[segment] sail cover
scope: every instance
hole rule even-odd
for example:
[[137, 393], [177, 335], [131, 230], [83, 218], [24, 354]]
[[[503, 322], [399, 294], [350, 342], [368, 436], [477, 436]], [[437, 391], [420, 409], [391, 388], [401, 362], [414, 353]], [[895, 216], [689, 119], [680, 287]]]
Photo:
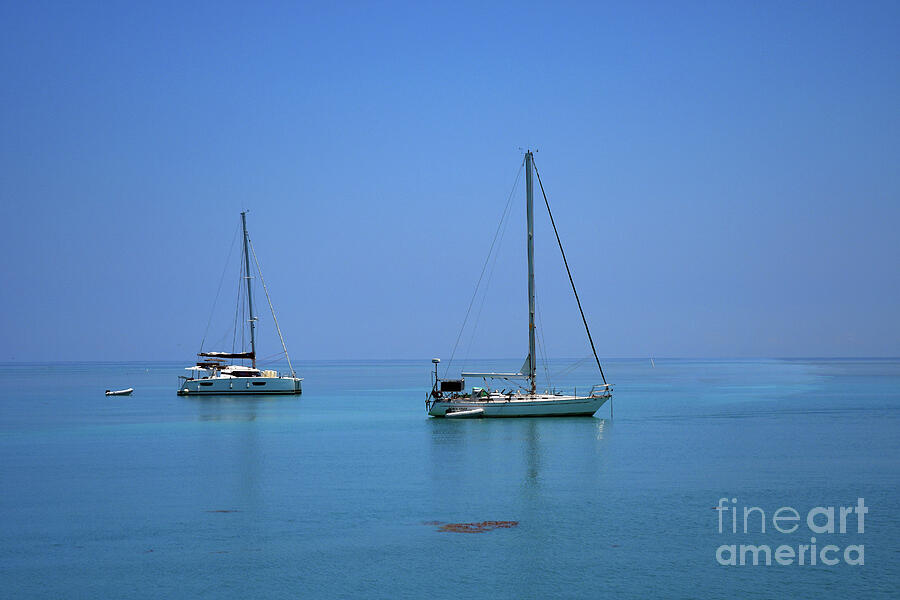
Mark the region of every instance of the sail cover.
[[200, 352], [197, 356], [206, 357], [232, 359], [254, 359], [255, 356], [254, 352], [233, 353], [225, 352]]

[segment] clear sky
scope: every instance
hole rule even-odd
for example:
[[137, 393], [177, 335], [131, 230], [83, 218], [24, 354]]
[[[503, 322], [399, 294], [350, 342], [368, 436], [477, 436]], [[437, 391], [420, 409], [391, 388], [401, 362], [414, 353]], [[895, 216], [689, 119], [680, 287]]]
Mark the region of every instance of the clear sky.
[[[0, 360], [189, 360], [200, 344], [241, 208], [250, 209], [249, 227], [292, 354], [299, 359], [448, 357], [522, 158], [520, 147], [538, 148], [536, 158], [601, 357], [898, 356], [900, 348], [900, 2], [342, 3], [75, 3], [3, 2], [0, 6], [0, 192], [3, 210]], [[520, 184], [470, 355], [522, 358], [527, 353], [524, 189]], [[548, 354], [575, 358], [590, 353], [544, 211], [537, 211], [537, 290]], [[268, 315], [262, 311], [261, 355], [278, 351]], [[234, 306], [233, 276], [219, 301]]]

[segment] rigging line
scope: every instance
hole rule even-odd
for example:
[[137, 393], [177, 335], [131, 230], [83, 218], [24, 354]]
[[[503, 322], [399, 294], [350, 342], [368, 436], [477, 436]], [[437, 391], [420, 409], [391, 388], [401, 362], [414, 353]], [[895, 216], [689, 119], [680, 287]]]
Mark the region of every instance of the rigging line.
[[239, 319], [238, 321], [241, 305], [242, 286], [241, 285], [243, 273], [243, 261], [240, 261], [238, 282], [236, 303], [235, 306], [235, 313], [232, 331], [232, 343], [231, 352], [233, 353], [235, 348]]
[[230, 331], [225, 331], [210, 347], [223, 349], [227, 348], [227, 338]]
[[272, 303], [263, 277], [255, 250], [255, 249], [248, 235], [247, 240], [260, 278], [273, 318], [273, 320], [277, 330], [292, 377], [295, 377], [295, 373], [293, 368], [291, 362], [275, 312], [274, 308]]
[[445, 368], [445, 377], [451, 365], [463, 332], [484, 276], [485, 270], [490, 262], [493, 254], [493, 262], [488, 275], [488, 279], [482, 292], [482, 297], [465, 358], [464, 363], [470, 358], [471, 348], [474, 342], [477, 327], [485, 301], [487, 293], [499, 253], [492, 253], [498, 241], [498, 233], [501, 244], [508, 224], [507, 220], [512, 199], [515, 193], [524, 163], [524, 159], [518, 171], [511, 191], [496, 231], [469, 306], [450, 359]]
[[[538, 302], [536, 298], [536, 308], [538, 323], [537, 336], [541, 353], [544, 357], [543, 363], [543, 367], [547, 381], [548, 388], [552, 390], [552, 383], [549, 370], [549, 357], [546, 351], [546, 347], [544, 337], [544, 333], [539, 300]], [[532, 357], [532, 361], [536, 361], [536, 357]]]
[[244, 301], [246, 290], [244, 285], [246, 276], [244, 263], [243, 259], [240, 263], [237, 293], [237, 299], [235, 320], [234, 337], [240, 336], [240, 344], [239, 349], [242, 353], [245, 348], [245, 325], [245, 303]]
[[[464, 360], [463, 371], [466, 367], [466, 364], [471, 357], [471, 350], [477, 334], [477, 329], [490, 287], [499, 257], [500, 247], [502, 246], [505, 233], [508, 229], [510, 221], [508, 218], [510, 213], [508, 211], [502, 218], [502, 229], [497, 246], [497, 252], [494, 253], [487, 279], [481, 294], [481, 299], [474, 323], [472, 328], [472, 332]], [[517, 180], [510, 195], [514, 195], [517, 188]]]
[[[245, 325], [247, 316], [245, 307], [242, 301], [240, 311], [240, 318], [239, 322], [240, 328], [240, 350], [243, 354], [246, 348], [245, 331]], [[245, 364], [245, 360], [241, 359], [241, 363]], [[244, 296], [242, 292], [242, 299]]]
[[583, 358], [577, 360], [570, 364], [561, 371], [556, 374], [556, 378], [562, 378], [563, 376], [575, 371], [579, 367], [585, 362], [592, 357], [588, 355]]
[[284, 352], [282, 351], [262, 358], [258, 358], [257, 361], [258, 363], [262, 361], [270, 362], [278, 358], [283, 355], [284, 355]]
[[227, 269], [233, 250], [239, 228], [236, 228], [220, 279], [215, 298], [201, 342], [200, 347], [200, 352], [202, 352], [208, 333], [222, 287]]
[[573, 373], [579, 368], [590, 360], [591, 356], [587, 355], [581, 359], [573, 362], [569, 367], [568, 372]]
[[261, 359], [257, 358], [257, 365], [262, 366], [267, 366], [276, 363], [283, 354], [284, 353], [280, 353], [273, 357], [268, 357]]
[[[248, 315], [246, 307], [242, 306], [241, 311], [241, 352], [243, 353], [246, 348], [246, 324], [248, 321]], [[242, 364], [246, 365], [246, 359], [241, 359]]]
[[464, 320], [451, 353], [451, 356], [444, 369], [445, 378], [452, 362], [475, 299], [486, 268], [490, 259], [495, 244], [502, 225], [508, 210], [525, 162], [524, 157], [517, 173], [513, 187], [502, 215], [490, 247], [489, 252], [482, 269], [475, 290], [468, 306]]
[[550, 218], [558, 243], [567, 272], [583, 321], [593, 354], [604, 384], [607, 384], [592, 338], [575, 286], [573, 278], [569, 269], [561, 241], [550, 208], [548, 199], [543, 187], [539, 173], [535, 164], [535, 171]]

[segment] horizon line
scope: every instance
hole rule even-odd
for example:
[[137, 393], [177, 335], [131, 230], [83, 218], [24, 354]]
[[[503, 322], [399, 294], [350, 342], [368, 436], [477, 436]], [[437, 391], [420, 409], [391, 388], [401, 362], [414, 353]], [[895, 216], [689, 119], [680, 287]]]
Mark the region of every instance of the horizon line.
[[[611, 357], [602, 359], [601, 363], [608, 361], [623, 361], [670, 360], [681, 361], [692, 360], [715, 361], [794, 360], [841, 360], [850, 361], [877, 360], [881, 361], [900, 360], [900, 356], [796, 356], [652, 356], [630, 357]], [[65, 364], [167, 364], [189, 362], [182, 359], [160, 359], [104, 360], [14, 360], [0, 361], [0, 365], [42, 365]], [[320, 363], [329, 362], [420, 362], [431, 364], [432, 358], [421, 357], [415, 358], [363, 358], [340, 358], [294, 359], [294, 362]], [[469, 359], [465, 362], [488, 361], [519, 360], [512, 357], [485, 358]], [[580, 361], [585, 357], [556, 357], [548, 360], [555, 361]], [[280, 364], [273, 361], [269, 364]]]

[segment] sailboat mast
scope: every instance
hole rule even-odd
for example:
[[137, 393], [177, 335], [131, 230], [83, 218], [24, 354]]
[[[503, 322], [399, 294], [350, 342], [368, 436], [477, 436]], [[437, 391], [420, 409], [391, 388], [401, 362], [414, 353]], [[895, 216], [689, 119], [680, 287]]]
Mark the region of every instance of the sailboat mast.
[[241, 213], [244, 242], [245, 276], [247, 284], [247, 295], [249, 315], [250, 333], [252, 360], [252, 367], [256, 369], [255, 334], [255, 323], [256, 319], [253, 311], [252, 294], [248, 245], [249, 239], [246, 224], [246, 210]]
[[525, 155], [526, 167], [527, 226], [528, 289], [529, 317], [529, 358], [528, 362], [529, 370], [528, 376], [531, 382], [531, 393], [534, 394], [536, 390], [536, 383], [535, 379], [536, 371], [535, 328], [535, 294], [534, 271], [534, 251], [533, 178], [533, 153], [529, 150]]

